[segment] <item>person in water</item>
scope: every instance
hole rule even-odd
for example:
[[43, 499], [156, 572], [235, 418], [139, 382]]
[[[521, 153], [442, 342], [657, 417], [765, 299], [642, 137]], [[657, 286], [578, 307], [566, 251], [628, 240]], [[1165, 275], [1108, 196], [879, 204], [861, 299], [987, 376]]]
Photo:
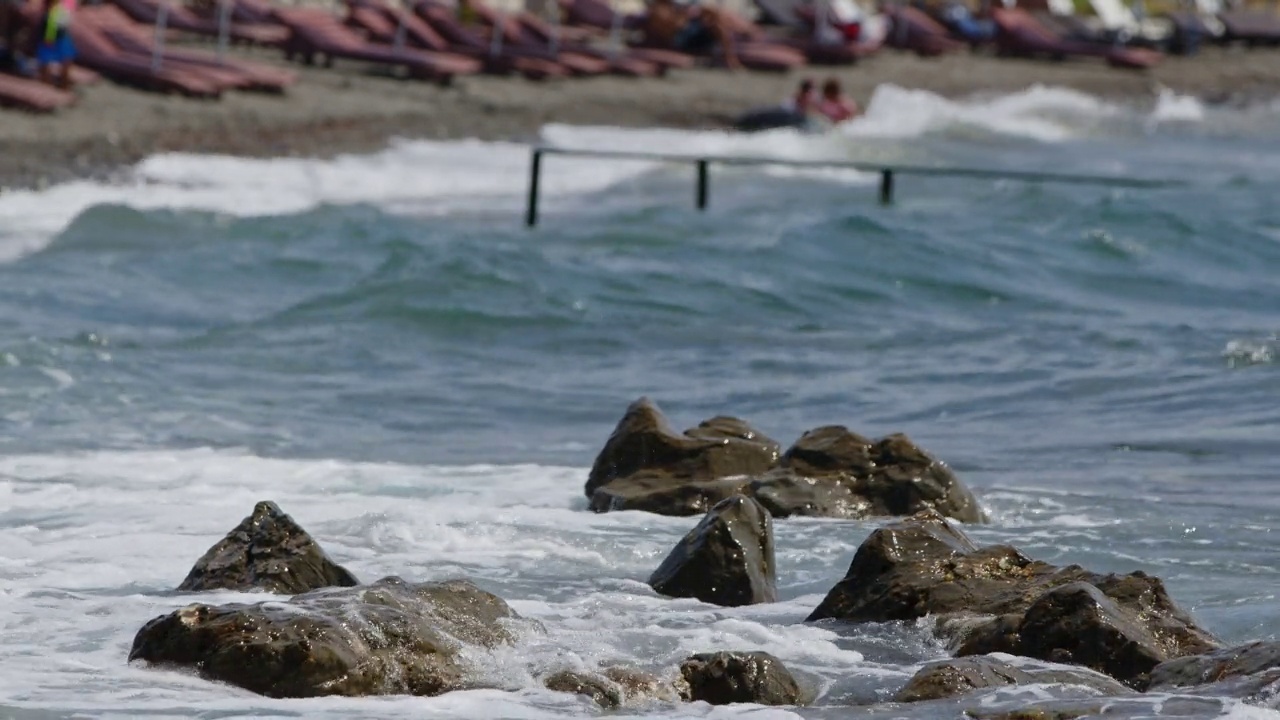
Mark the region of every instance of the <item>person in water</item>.
[[839, 81], [834, 78], [830, 78], [823, 83], [821, 96], [816, 107], [818, 112], [834, 123], [840, 123], [858, 116], [861, 112], [858, 106], [850, 97], [844, 95]]
[[40, 36], [38, 40], [36, 56], [40, 78], [43, 82], [52, 83], [52, 67], [56, 65], [58, 69], [57, 85], [65, 89], [70, 87], [70, 69], [75, 56], [75, 49], [70, 33], [70, 27], [75, 6], [75, 0], [45, 0], [42, 21], [39, 27]]
[[686, 6], [679, 5], [675, 0], [652, 0], [647, 10], [644, 28], [646, 39], [655, 45], [693, 54], [706, 52], [718, 44], [723, 52], [726, 65], [731, 69], [741, 69], [741, 64], [737, 57], [735, 41], [726, 19], [717, 9], [698, 5]]
[[814, 109], [815, 97], [815, 87], [814, 82], [810, 79], [805, 79], [801, 81], [798, 89], [793, 97], [789, 99], [784, 103], [784, 107], [798, 115], [805, 116], [809, 115]]

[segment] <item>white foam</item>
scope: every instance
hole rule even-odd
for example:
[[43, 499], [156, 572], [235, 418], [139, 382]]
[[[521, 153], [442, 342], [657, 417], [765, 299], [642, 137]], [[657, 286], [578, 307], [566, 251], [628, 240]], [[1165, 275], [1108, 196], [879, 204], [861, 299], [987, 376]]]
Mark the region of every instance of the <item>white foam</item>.
[[1119, 108], [1081, 92], [1037, 85], [1027, 90], [987, 100], [955, 101], [924, 90], [912, 90], [886, 84], [877, 87], [862, 117], [841, 127], [844, 134], [855, 137], [912, 138], [955, 126], [977, 128], [988, 132], [1047, 142], [1059, 142], [1080, 136], [1096, 120], [1122, 113]]
[[1156, 105], [1149, 117], [1150, 123], [1156, 124], [1173, 122], [1192, 123], [1199, 123], [1205, 119], [1206, 113], [1204, 104], [1198, 99], [1192, 96], [1179, 95], [1168, 88], [1162, 88], [1158, 96]]

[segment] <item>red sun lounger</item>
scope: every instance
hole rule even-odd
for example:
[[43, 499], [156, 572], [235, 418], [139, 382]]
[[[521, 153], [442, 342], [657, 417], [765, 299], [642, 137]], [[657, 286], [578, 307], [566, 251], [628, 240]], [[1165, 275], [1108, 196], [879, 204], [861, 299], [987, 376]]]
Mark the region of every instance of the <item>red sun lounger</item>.
[[[161, 57], [164, 64], [172, 64], [204, 70], [230, 87], [267, 92], [281, 93], [296, 81], [296, 73], [263, 64], [228, 58], [220, 59], [214, 55], [198, 51], [164, 47]], [[82, 8], [78, 20], [90, 22], [122, 51], [152, 57], [155, 50], [153, 29], [134, 22], [116, 7], [104, 5]]]
[[1139, 48], [1118, 47], [1113, 45], [1083, 42], [1065, 39], [1049, 30], [1026, 11], [998, 8], [991, 12], [997, 27], [997, 50], [1003, 54], [1025, 56], [1046, 56], [1056, 59], [1064, 59], [1072, 56], [1095, 57], [1103, 58], [1112, 66], [1131, 69], [1148, 69], [1163, 59], [1160, 53]]
[[316, 56], [322, 56], [328, 65], [338, 58], [357, 60], [387, 66], [405, 67], [414, 76], [448, 83], [455, 75], [473, 74], [481, 70], [481, 64], [473, 59], [456, 54], [433, 52], [406, 47], [400, 48], [367, 41], [342, 24], [340, 20], [326, 11], [306, 8], [277, 9], [276, 16], [290, 29], [290, 35], [285, 44], [286, 57], [301, 56], [304, 62], [312, 62]]
[[[169, 28], [203, 36], [209, 38], [219, 37], [219, 26], [215, 20], [202, 17], [173, 0], [113, 0], [111, 1], [138, 22], [154, 26], [159, 18], [161, 4], [168, 4], [166, 24]], [[288, 34], [286, 30], [278, 25], [252, 25], [232, 23], [228, 30], [228, 37], [234, 41], [263, 45], [278, 46], [284, 41]]]
[[173, 63], [154, 66], [151, 58], [141, 54], [121, 51], [92, 21], [90, 15], [77, 18], [70, 31], [77, 50], [76, 63], [92, 69], [115, 82], [161, 92], [175, 92], [192, 97], [217, 98], [227, 86], [225, 82], [194, 69]]
[[49, 113], [72, 104], [75, 98], [72, 93], [57, 89], [38, 81], [6, 74], [0, 74], [0, 106], [15, 108], [34, 112]]

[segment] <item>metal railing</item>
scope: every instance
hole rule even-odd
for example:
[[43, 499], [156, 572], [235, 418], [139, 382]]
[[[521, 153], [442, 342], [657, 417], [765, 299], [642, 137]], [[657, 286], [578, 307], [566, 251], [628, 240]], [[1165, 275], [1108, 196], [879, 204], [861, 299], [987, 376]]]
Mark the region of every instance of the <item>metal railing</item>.
[[1067, 174], [983, 168], [906, 165], [894, 165], [870, 162], [830, 161], [803, 161], [751, 156], [698, 156], [622, 151], [575, 149], [541, 146], [531, 148], [531, 167], [526, 218], [526, 225], [533, 228], [538, 222], [543, 157], [554, 155], [574, 157], [692, 164], [696, 167], [695, 208], [705, 210], [709, 203], [711, 165], [738, 166], [781, 166], [806, 169], [841, 169], [880, 174], [879, 197], [882, 204], [892, 204], [895, 193], [895, 179], [899, 174], [927, 177], [1008, 180], [1035, 183], [1064, 183], [1126, 188], [1163, 188], [1183, 185], [1180, 181], [1101, 175]]

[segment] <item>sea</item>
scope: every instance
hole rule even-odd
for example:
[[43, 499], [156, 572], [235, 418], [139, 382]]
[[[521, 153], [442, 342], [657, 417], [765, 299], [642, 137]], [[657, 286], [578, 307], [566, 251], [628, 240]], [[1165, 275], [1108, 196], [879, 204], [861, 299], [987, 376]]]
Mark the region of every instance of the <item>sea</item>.
[[[645, 580], [697, 518], [588, 511], [582, 488], [592, 461], [630, 402], [648, 395], [680, 429], [719, 413], [742, 417], [785, 446], [811, 427], [838, 423], [871, 437], [902, 431], [955, 470], [994, 519], [964, 530], [981, 543], [1011, 543], [1037, 559], [1107, 572], [1142, 571], [1162, 577], [1174, 599], [1227, 644], [1280, 637], [1280, 105], [1214, 107], [1168, 92], [1141, 108], [1049, 86], [968, 102], [882, 85], [863, 118], [826, 135], [545, 126], [539, 142], [571, 148], [1086, 173], [1174, 181], [1142, 189], [968, 178], [898, 177], [894, 205], [879, 205], [875, 174], [782, 166], [712, 167], [709, 209], [696, 211], [692, 167], [668, 162], [546, 157], [540, 225], [523, 227], [530, 146], [519, 143], [398, 141], [382, 152], [320, 160], [157, 154], [112, 181], [81, 181], [0, 195], [0, 718], [154, 718], [951, 718], [1072, 701], [1104, 717], [1278, 718], [1275, 697], [1249, 703], [1197, 693], [1097, 698], [1080, 689], [1032, 685], [919, 706], [888, 702], [919, 667], [948, 653], [926, 623], [804, 623], [870, 532], [887, 520], [786, 519], [775, 522], [780, 602], [734, 609], [656, 595]], [[548, 629], [475, 659], [476, 673], [490, 688], [431, 697], [270, 699], [183, 673], [126, 662], [133, 636], [147, 620], [188, 604], [266, 600], [266, 594], [173, 592], [196, 559], [262, 501], [274, 500], [361, 580], [470, 578]], [[671, 677], [687, 655], [714, 650], [764, 650], [778, 657], [818, 694], [809, 708], [641, 701], [607, 713], [581, 697], [544, 690], [538, 678], [550, 670], [627, 663]]]

